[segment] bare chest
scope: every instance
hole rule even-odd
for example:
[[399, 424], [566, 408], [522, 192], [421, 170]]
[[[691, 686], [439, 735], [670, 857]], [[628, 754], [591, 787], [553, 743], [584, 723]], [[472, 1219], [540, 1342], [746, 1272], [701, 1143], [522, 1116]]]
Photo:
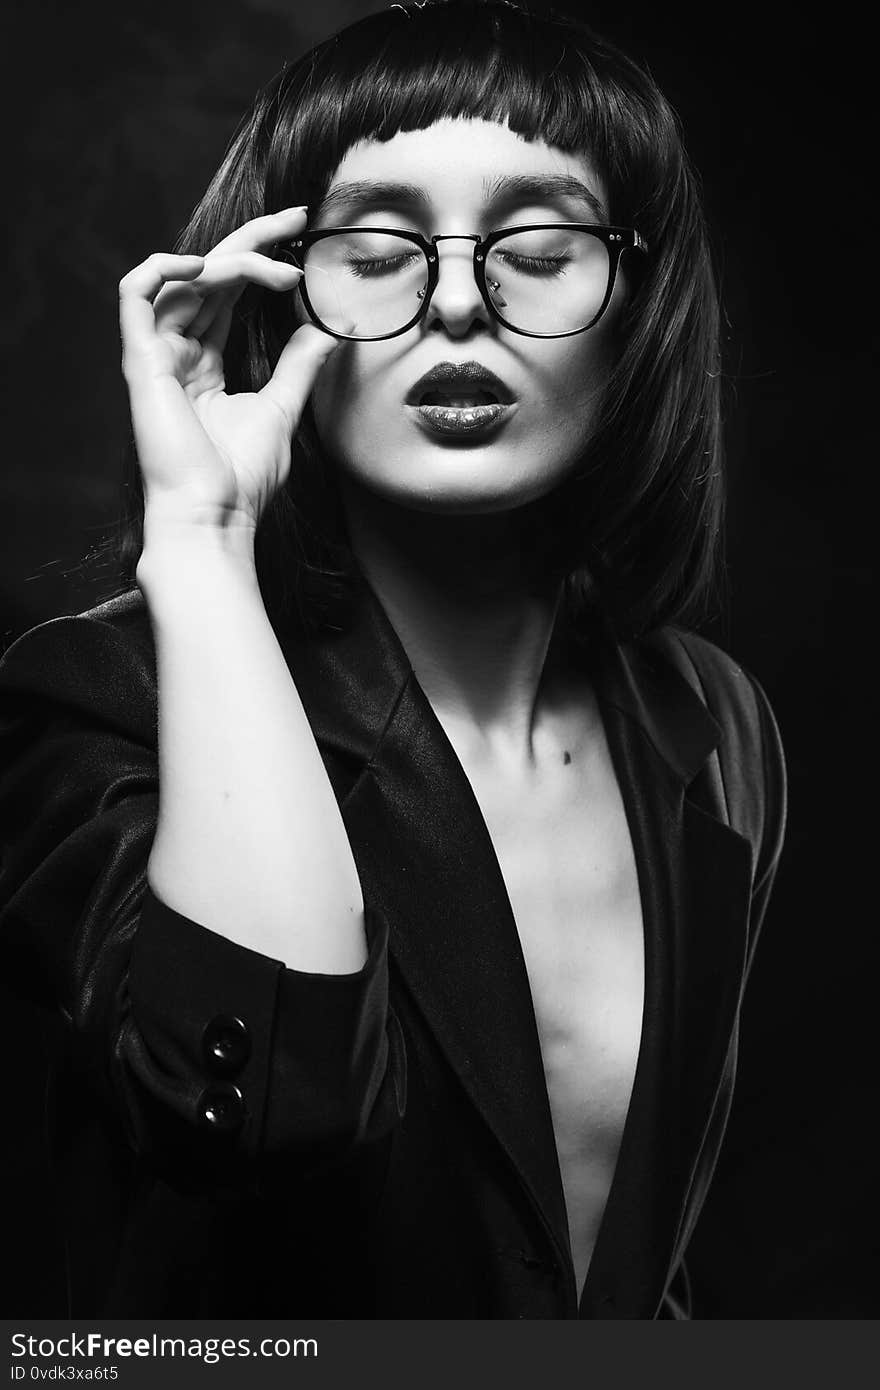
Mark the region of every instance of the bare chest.
[[644, 934], [635, 863], [623, 805], [605, 748], [583, 765], [564, 769], [573, 775], [550, 788], [513, 799], [483, 777], [475, 788], [511, 902], [530, 984], [567, 1207], [573, 1259], [580, 1294], [609, 1192], [631, 1095], [640, 1042], [644, 996]]

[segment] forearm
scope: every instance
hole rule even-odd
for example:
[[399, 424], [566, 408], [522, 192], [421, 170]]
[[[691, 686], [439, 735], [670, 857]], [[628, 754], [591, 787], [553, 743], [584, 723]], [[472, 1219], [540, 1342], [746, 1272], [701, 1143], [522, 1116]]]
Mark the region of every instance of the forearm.
[[366, 959], [362, 893], [340, 811], [291, 675], [265, 611], [248, 539], [203, 528], [177, 534], [149, 528], [137, 578], [150, 611], [157, 657], [159, 716], [159, 815], [147, 876], [155, 895], [178, 912], [244, 946], [276, 958], [292, 969], [333, 974], [357, 972]]

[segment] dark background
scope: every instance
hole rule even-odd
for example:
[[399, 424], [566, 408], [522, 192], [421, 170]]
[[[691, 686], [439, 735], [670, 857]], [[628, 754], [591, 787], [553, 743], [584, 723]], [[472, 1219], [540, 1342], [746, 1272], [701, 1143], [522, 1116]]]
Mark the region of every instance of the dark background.
[[[843, 154], [858, 123], [834, 15], [811, 21], [789, 8], [593, 4], [575, 10], [650, 69], [681, 116], [689, 149], [701, 173], [726, 312], [727, 432], [731, 479], [727, 611], [705, 630], [759, 677], [777, 713], [787, 751], [791, 801], [788, 840], [744, 1009], [741, 1063], [734, 1111], [714, 1184], [690, 1251], [699, 1313], [702, 1317], [865, 1318], [878, 1313], [874, 1037], [871, 1019], [875, 914], [868, 915], [866, 790], [868, 450], [855, 427], [855, 403], [867, 397], [867, 353], [860, 347], [862, 266], [850, 248], [861, 196], [843, 171]], [[115, 286], [123, 273], [155, 249], [167, 249], [203, 191], [250, 97], [284, 62], [347, 21], [384, 6], [365, 0], [325, 0], [313, 6], [282, 0], [221, 0], [191, 9], [161, 0], [67, 6], [15, 0], [4, 90], [10, 103], [4, 157], [12, 241], [3, 299], [5, 456], [1, 482], [0, 649], [37, 621], [86, 608], [103, 596], [79, 562], [115, 521], [129, 416], [119, 365]], [[6, 1316], [63, 1316], [63, 1278], [40, 1134], [44, 1079], [40, 1045], [31, 1018], [6, 990], [0, 993], [0, 1048], [6, 1058], [4, 1112], [12, 1122], [0, 1197], [15, 1281]], [[860, 41], [849, 25], [846, 50]]]

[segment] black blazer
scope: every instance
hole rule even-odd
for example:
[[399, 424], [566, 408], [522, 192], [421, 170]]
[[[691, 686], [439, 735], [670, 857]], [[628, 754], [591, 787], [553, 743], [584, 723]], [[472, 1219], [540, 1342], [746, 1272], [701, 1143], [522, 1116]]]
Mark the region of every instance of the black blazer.
[[156, 675], [149, 615], [138, 590], [81, 615], [50, 620], [17, 639], [0, 664], [0, 824], [5, 850], [0, 887], [0, 930], [13, 981], [45, 1010], [53, 1074], [50, 1141], [64, 1227], [71, 1316], [259, 1316], [485, 1318], [645, 1318], [686, 1315], [682, 1258], [712, 1175], [732, 1099], [741, 998], [782, 844], [786, 784], [778, 732], [761, 688], [715, 646], [670, 630], [622, 647], [600, 626], [570, 656], [589, 663], [625, 805], [636, 857], [645, 926], [646, 994], [637, 1073], [614, 1177], [580, 1305], [570, 1256], [564, 1200], [529, 984], [505, 885], [474, 793], [377, 598], [365, 583], [356, 588], [350, 622], [313, 638], [278, 633], [341, 807], [367, 904], [368, 959], [360, 973], [339, 977], [295, 972], [176, 913], [153, 897], [144, 878], [157, 815]]

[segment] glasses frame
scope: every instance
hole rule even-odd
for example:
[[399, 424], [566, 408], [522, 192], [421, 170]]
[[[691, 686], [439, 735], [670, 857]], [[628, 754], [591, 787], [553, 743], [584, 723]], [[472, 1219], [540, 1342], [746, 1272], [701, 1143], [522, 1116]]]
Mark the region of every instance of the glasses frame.
[[[392, 332], [368, 337], [342, 333], [329, 327], [317, 315], [309, 298], [304, 276], [298, 288], [303, 305], [311, 320], [325, 332], [340, 340], [366, 342], [387, 340], [408, 332], [426, 315], [439, 280], [438, 242], [452, 239], [473, 241], [473, 269], [476, 283], [484, 302], [492, 317], [511, 332], [532, 338], [555, 339], [578, 335], [591, 329], [598, 323], [611, 301], [616, 282], [622, 253], [628, 249], [648, 254], [648, 245], [636, 229], [600, 224], [573, 222], [537, 222], [511, 225], [491, 231], [484, 238], [478, 234], [439, 234], [428, 238], [417, 232], [391, 227], [342, 226], [304, 232], [284, 245], [276, 254], [304, 271], [303, 253], [315, 243], [341, 233], [376, 232], [406, 240], [417, 245], [426, 257], [428, 269], [428, 282], [418, 309], [409, 322]], [[486, 256], [494, 245], [512, 234], [550, 228], [581, 231], [594, 235], [605, 244], [609, 255], [609, 277], [605, 296], [594, 318], [581, 328], [558, 333], [537, 333], [519, 328], [507, 321], [492, 302], [486, 279]]]

